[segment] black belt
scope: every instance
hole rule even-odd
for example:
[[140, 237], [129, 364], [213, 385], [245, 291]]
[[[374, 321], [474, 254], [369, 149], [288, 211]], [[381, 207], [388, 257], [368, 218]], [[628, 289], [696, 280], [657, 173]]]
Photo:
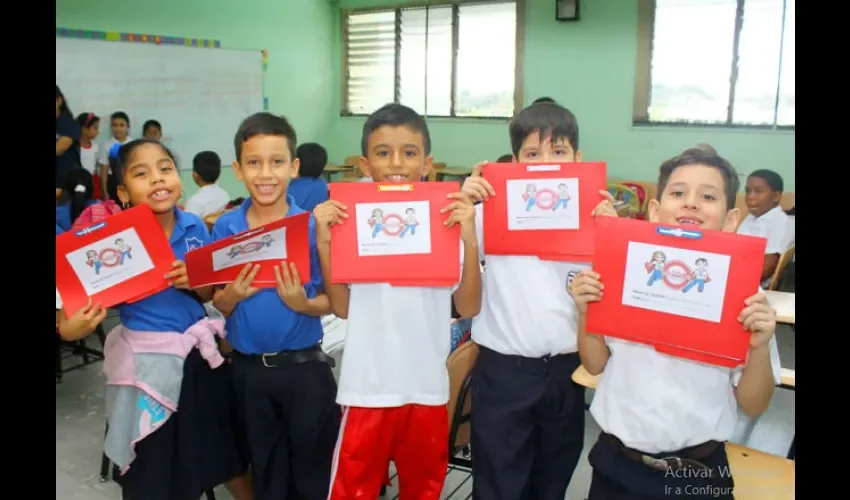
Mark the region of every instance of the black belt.
[[602, 433], [600, 437], [617, 448], [626, 457], [632, 460], [643, 464], [652, 469], [660, 471], [683, 469], [709, 469], [702, 461], [706, 459], [717, 450], [722, 443], [715, 441], [710, 441], [676, 452], [671, 456], [657, 458], [639, 451], [626, 447], [617, 437], [607, 433]]
[[300, 350], [288, 350], [275, 353], [253, 354], [245, 354], [234, 351], [234, 353], [240, 357], [249, 359], [260, 362], [264, 367], [271, 368], [314, 361], [318, 361], [326, 363], [333, 368], [336, 365], [334, 359], [328, 355], [321, 349], [320, 345], [316, 345]]

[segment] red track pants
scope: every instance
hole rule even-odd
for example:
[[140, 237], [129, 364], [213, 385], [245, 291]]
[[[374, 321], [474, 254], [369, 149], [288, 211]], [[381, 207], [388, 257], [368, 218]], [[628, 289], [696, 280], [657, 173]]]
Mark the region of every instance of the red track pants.
[[398, 473], [400, 500], [439, 500], [444, 483], [448, 462], [448, 415], [446, 406], [426, 406], [413, 404], [392, 408], [374, 408], [346, 407], [344, 411], [332, 467], [330, 500], [373, 500], [378, 498], [381, 487], [386, 478], [390, 459], [394, 462]]

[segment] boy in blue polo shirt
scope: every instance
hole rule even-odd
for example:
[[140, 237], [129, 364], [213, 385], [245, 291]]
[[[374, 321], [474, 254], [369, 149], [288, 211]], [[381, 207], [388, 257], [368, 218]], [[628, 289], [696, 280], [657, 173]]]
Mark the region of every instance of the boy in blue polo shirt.
[[[330, 313], [330, 304], [322, 288], [321, 271], [316, 247], [315, 222], [312, 216], [309, 221], [311, 274], [302, 286], [295, 272], [290, 274], [284, 262], [278, 289], [259, 290], [251, 285], [260, 267], [248, 263], [234, 282], [216, 291], [213, 305], [227, 317], [228, 338], [234, 350], [233, 363], [235, 384], [250, 450], [256, 499], [325, 498], [328, 493], [332, 456], [342, 414], [335, 402], [336, 388], [329, 357], [323, 353], [319, 344], [323, 334], [320, 316]], [[257, 113], [244, 120], [235, 135], [236, 160], [233, 164], [234, 174], [245, 184], [250, 196], [239, 208], [220, 216], [213, 229], [212, 238], [217, 240], [304, 212], [287, 193], [289, 181], [298, 176], [299, 162], [295, 154], [296, 134], [287, 119], [267, 113]]]

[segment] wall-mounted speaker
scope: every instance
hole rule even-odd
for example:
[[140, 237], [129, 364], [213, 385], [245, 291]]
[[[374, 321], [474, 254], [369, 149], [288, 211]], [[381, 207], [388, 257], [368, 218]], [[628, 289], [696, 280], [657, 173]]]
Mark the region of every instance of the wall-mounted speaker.
[[556, 8], [556, 19], [559, 21], [578, 21], [580, 18], [580, 0], [555, 0]]

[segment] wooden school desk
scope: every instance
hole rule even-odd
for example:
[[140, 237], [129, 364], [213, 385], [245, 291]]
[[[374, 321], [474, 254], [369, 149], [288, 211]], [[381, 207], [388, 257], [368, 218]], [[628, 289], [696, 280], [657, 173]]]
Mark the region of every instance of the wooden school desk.
[[793, 325], [795, 324], [795, 293], [791, 292], [773, 291], [765, 291], [768, 300], [777, 313], [777, 322]]
[[473, 168], [469, 167], [444, 167], [436, 170], [436, 176], [438, 181], [442, 181], [447, 176], [464, 178], [472, 175]]
[[[726, 448], [729, 462], [735, 485], [735, 500], [795, 500], [795, 462], [786, 458], [779, 457], [731, 443], [726, 442]], [[582, 365], [571, 375], [574, 382], [585, 387], [595, 389], [598, 381], [598, 376], [590, 375]]]

